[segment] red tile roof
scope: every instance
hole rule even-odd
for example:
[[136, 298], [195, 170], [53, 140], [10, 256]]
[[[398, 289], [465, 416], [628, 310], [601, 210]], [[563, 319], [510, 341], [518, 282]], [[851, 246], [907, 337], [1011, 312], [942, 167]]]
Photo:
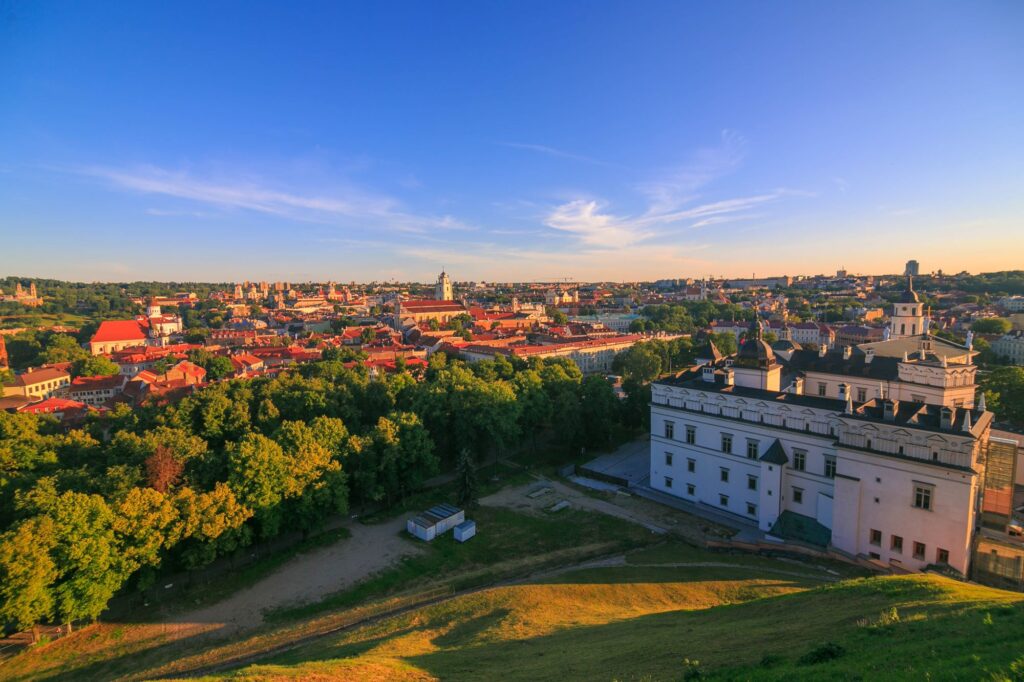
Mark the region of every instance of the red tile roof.
[[36, 414], [57, 412], [68, 410], [78, 410], [86, 408], [85, 404], [81, 402], [59, 398], [49, 398], [47, 399], [18, 408], [19, 412]]
[[100, 375], [85, 377], [86, 376], [77, 377], [72, 380], [69, 391], [74, 392], [86, 390], [104, 390], [117, 388], [121, 388], [125, 382], [125, 377], [121, 375], [107, 376]]
[[145, 340], [146, 335], [142, 327], [138, 321], [134, 320], [109, 320], [101, 322], [96, 332], [91, 339], [91, 342], [111, 342], [131, 340]]
[[401, 301], [401, 307], [403, 312], [416, 313], [443, 312], [457, 312], [462, 313], [467, 312], [465, 308], [460, 302], [454, 301], [428, 300], [412, 300], [410, 301]]

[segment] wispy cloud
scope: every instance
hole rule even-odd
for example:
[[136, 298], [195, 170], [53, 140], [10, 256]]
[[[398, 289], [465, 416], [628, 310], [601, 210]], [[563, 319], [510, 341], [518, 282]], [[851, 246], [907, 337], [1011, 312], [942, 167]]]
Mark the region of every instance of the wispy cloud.
[[511, 148], [525, 150], [557, 158], [561, 158], [596, 165], [621, 169], [626, 167], [619, 164], [605, 161], [592, 157], [566, 151], [545, 145], [537, 144], [513, 142], [498, 142], [499, 145]]
[[574, 200], [556, 207], [546, 218], [545, 224], [554, 229], [574, 234], [586, 245], [606, 247], [626, 246], [648, 237], [651, 233], [642, 231], [636, 221], [602, 212], [603, 205], [596, 200]]
[[171, 171], [153, 166], [122, 169], [93, 166], [74, 170], [78, 174], [102, 180], [117, 188], [148, 194], [167, 196], [227, 209], [240, 209], [313, 222], [334, 222], [341, 218], [369, 221], [398, 230], [415, 232], [430, 229], [461, 230], [469, 228], [451, 216], [422, 216], [404, 210], [396, 199], [347, 186], [339, 188], [329, 194], [308, 194], [272, 188], [261, 182], [247, 179], [205, 179], [180, 171]]
[[723, 131], [721, 145], [696, 152], [688, 163], [662, 173], [658, 178], [642, 184], [637, 189], [647, 197], [647, 208], [635, 215], [618, 215], [608, 211], [608, 202], [591, 198], [571, 199], [551, 209], [544, 218], [544, 224], [553, 229], [574, 235], [587, 247], [618, 248], [633, 245], [684, 228], [701, 228], [754, 218], [760, 214], [750, 212], [789, 195], [805, 193], [782, 188], [753, 195], [700, 203], [701, 189], [738, 168], [742, 163], [746, 141], [742, 136], [731, 131]]
[[649, 213], [653, 214], [670, 212], [685, 204], [694, 200], [697, 192], [704, 187], [739, 168], [745, 158], [747, 143], [746, 139], [736, 131], [722, 130], [720, 144], [698, 150], [692, 156], [687, 163], [666, 170], [655, 179], [639, 185], [640, 191], [649, 197], [650, 203]]

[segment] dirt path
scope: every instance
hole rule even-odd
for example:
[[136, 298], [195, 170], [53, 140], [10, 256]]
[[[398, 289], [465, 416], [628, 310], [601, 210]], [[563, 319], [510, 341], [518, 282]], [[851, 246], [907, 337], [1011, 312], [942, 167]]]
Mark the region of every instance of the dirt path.
[[351, 537], [322, 548], [299, 555], [265, 578], [210, 606], [174, 616], [170, 622], [185, 624], [210, 624], [220, 626], [212, 631], [219, 637], [261, 625], [264, 611], [281, 607], [316, 601], [329, 594], [344, 589], [393, 564], [403, 557], [420, 551], [414, 544], [401, 538], [399, 533], [405, 524], [405, 517], [400, 517], [381, 524], [367, 526], [356, 523], [350, 525]]

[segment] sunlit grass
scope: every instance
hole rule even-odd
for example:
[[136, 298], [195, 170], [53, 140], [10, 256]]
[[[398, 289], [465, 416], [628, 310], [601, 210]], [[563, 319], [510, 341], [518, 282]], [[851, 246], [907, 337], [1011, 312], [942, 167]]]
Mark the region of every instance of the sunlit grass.
[[977, 679], [997, 679], [1024, 651], [1024, 595], [964, 584], [936, 576], [875, 577], [823, 586], [812, 579], [751, 577], [748, 569], [622, 567], [590, 570], [563, 577], [560, 582], [499, 588], [453, 600], [310, 645], [228, 676], [249, 679], [332, 676], [348, 679], [589, 680], [682, 680], [688, 666], [710, 679]]

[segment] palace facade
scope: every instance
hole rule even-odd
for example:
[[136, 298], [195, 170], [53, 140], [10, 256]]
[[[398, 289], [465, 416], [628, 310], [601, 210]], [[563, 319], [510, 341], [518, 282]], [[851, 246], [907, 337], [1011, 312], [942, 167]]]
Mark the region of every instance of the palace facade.
[[929, 335], [920, 307], [910, 285], [897, 305], [889, 340], [831, 349], [806, 350], [791, 341], [780, 341], [774, 349], [762, 339], [760, 325], [755, 321], [736, 355], [724, 357], [713, 348], [700, 353], [706, 363], [652, 385], [650, 482], [651, 488], [749, 519], [770, 536], [812, 543], [844, 554], [910, 570], [920, 570], [930, 565], [948, 566], [966, 575], [982, 502], [987, 444], [993, 415], [985, 409], [983, 397], [976, 403], [975, 350]]

